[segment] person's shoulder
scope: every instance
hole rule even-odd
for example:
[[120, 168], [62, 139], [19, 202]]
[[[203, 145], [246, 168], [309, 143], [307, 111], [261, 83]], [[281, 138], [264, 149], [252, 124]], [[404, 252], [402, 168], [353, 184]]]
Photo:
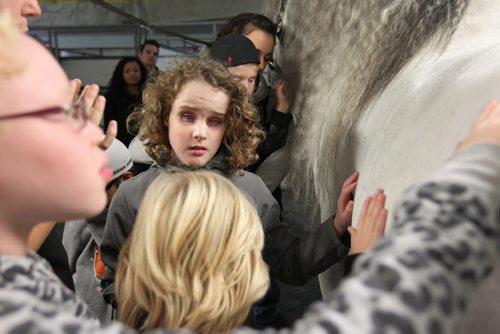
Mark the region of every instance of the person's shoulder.
[[251, 172], [242, 170], [236, 174], [230, 177], [230, 179], [235, 185], [238, 189], [249, 196], [254, 200], [259, 199], [261, 200], [268, 196], [272, 196], [270, 192], [263, 182], [261, 178], [257, 175]]
[[233, 183], [238, 184], [246, 184], [247, 182], [251, 184], [257, 184], [262, 183], [263, 185], [261, 178], [257, 175], [251, 172], [243, 170], [240, 170], [235, 174], [230, 177], [230, 179]]
[[123, 182], [120, 186], [121, 187], [123, 186], [127, 188], [133, 187], [132, 188], [140, 186], [145, 184], [149, 185], [152, 181], [162, 173], [162, 168], [158, 166], [151, 166], [150, 168], [138, 174]]
[[145, 171], [125, 181], [120, 184], [119, 191], [128, 198], [133, 197], [139, 197], [141, 200], [149, 186], [162, 172], [161, 168], [157, 166], [153, 166]]

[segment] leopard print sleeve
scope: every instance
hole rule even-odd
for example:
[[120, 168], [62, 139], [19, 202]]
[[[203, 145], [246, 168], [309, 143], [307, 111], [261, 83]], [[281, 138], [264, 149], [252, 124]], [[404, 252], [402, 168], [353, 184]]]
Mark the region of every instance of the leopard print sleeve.
[[462, 316], [466, 311], [471, 295], [493, 269], [494, 259], [500, 255], [500, 248], [498, 244], [500, 200], [500, 146], [484, 144], [472, 147], [455, 156], [442, 166], [430, 180], [409, 189], [402, 197], [393, 214], [394, 222], [392, 230], [378, 243], [373, 251], [360, 256], [355, 265], [353, 273], [346, 279], [327, 303], [318, 303], [311, 308], [307, 316], [295, 324], [293, 333], [459, 333]]

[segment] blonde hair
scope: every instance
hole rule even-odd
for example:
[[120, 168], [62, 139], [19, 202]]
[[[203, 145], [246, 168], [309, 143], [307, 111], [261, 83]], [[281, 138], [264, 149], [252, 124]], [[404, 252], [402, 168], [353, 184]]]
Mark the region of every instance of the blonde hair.
[[145, 330], [160, 327], [175, 329], [186, 328], [202, 333], [227, 331], [243, 323], [252, 304], [263, 296], [268, 286], [268, 269], [261, 256], [264, 241], [263, 230], [258, 216], [253, 206], [227, 178], [204, 170], [160, 175], [149, 187], [139, 210], [133, 232], [121, 250], [117, 273], [117, 292], [119, 321], [140, 330]]
[[13, 20], [10, 13], [7, 11], [0, 11], [0, 79], [7, 78], [20, 73], [25, 66], [18, 58], [16, 35], [16, 33], [20, 33]]

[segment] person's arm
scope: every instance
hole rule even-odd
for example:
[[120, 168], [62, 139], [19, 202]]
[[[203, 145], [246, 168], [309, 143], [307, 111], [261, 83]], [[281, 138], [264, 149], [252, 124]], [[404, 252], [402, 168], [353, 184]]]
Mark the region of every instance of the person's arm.
[[[289, 108], [288, 98], [286, 90], [286, 85], [285, 81], [281, 79], [275, 84], [274, 92], [270, 92], [268, 98], [264, 100], [262, 104], [258, 105], [258, 108], [261, 109], [261, 115], [264, 119], [260, 121], [266, 131], [266, 136], [257, 148], [257, 152], [259, 155], [259, 163], [255, 164], [252, 170], [255, 170], [261, 162], [268, 158], [271, 154], [284, 146], [286, 142], [288, 133], [288, 128], [292, 118]], [[270, 95], [274, 93], [274, 97]]]
[[34, 251], [38, 251], [41, 246], [44, 242], [49, 234], [56, 223], [54, 222], [42, 222], [33, 227], [28, 237], [28, 248]]
[[121, 248], [130, 234], [132, 230], [136, 213], [135, 209], [132, 208], [125, 192], [126, 185], [122, 184], [114, 196], [109, 208], [103, 235], [102, 242], [100, 246], [101, 258], [106, 267], [106, 273], [101, 282], [101, 286], [103, 289], [103, 298], [111, 305], [116, 306], [115, 301], [115, 275], [118, 265], [118, 259]]
[[[341, 240], [342, 235], [346, 235], [345, 231], [352, 215], [352, 203], [349, 198], [356, 185], [358, 174], [354, 172], [344, 184], [339, 199], [339, 214], [337, 219], [329, 218], [323, 223], [306, 238], [299, 238], [291, 233], [288, 225], [280, 221], [280, 208], [261, 180], [257, 179], [254, 184], [258, 189], [257, 194], [252, 197], [258, 200], [257, 207], [264, 227], [266, 240], [263, 252], [263, 256], [276, 278], [285, 283], [294, 286], [303, 284], [309, 279], [319, 274], [344, 257], [350, 248]], [[346, 224], [338, 234], [336, 226], [338, 222]]]
[[[76, 105], [80, 104], [84, 106], [84, 112], [88, 115], [89, 121], [93, 123], [99, 127], [102, 120], [106, 104], [106, 100], [103, 96], [99, 95], [99, 86], [94, 84], [85, 86], [81, 94], [78, 96], [82, 83], [78, 78], [70, 81], [71, 93], [72, 99]], [[105, 150], [110, 146], [117, 134], [117, 122], [109, 120], [105, 122], [105, 136], [101, 142], [100, 147]]]

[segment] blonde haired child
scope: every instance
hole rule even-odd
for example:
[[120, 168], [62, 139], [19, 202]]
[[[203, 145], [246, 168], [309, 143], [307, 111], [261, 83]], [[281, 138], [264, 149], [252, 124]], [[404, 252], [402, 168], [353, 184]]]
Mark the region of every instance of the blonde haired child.
[[119, 319], [130, 326], [142, 330], [164, 327], [172, 329], [187, 328], [200, 333], [211, 333], [227, 331], [243, 323], [252, 304], [265, 294], [268, 284], [268, 270], [260, 254], [264, 244], [263, 230], [254, 207], [228, 179], [211, 172], [182, 172], [174, 174], [164, 174], [155, 179], [148, 189], [138, 213], [133, 232], [121, 250], [117, 273], [117, 292]]

